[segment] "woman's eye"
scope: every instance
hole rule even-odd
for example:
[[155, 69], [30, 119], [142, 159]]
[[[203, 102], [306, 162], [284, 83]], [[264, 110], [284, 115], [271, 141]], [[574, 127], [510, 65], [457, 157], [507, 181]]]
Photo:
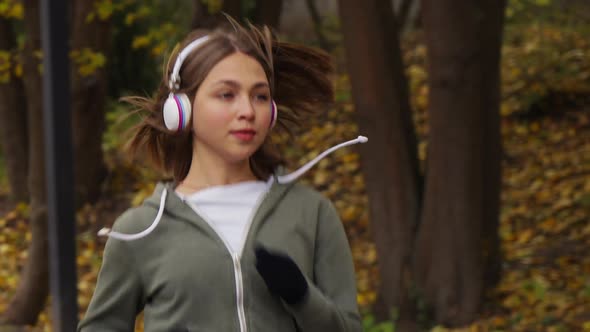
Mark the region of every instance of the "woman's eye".
[[219, 98], [224, 100], [228, 100], [232, 98], [233, 98], [234, 94], [231, 92], [224, 92], [219, 94]]
[[256, 95], [256, 99], [257, 101], [266, 102], [270, 100], [270, 96], [266, 94], [258, 94], [260, 95]]

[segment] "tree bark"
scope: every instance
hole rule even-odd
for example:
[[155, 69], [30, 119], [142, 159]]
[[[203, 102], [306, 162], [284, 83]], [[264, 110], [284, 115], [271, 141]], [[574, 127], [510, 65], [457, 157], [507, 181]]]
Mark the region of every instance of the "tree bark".
[[406, 16], [405, 23], [402, 27], [402, 32], [406, 32], [412, 29], [421, 28], [421, 18], [420, 14], [421, 10], [421, 0], [412, 0], [408, 9], [407, 18]]
[[[0, 139], [5, 162], [11, 197], [15, 201], [28, 201], [29, 197], [28, 192], [27, 178], [28, 156], [27, 122], [26, 102], [22, 80], [11, 73], [10, 80], [8, 83], [0, 83]], [[7, 19], [0, 17], [0, 50], [8, 51], [12, 53], [16, 50], [16, 39], [11, 22]], [[12, 67], [10, 72], [14, 73]]]
[[240, 20], [243, 15], [242, 14], [242, 1], [240, 0], [223, 0], [222, 11], [237, 20]]
[[28, 249], [28, 257], [14, 296], [11, 300], [4, 314], [0, 318], [0, 322], [17, 325], [35, 325], [39, 314], [43, 310], [49, 289], [48, 274], [47, 204], [46, 195], [43, 126], [42, 97], [42, 87], [39, 69], [40, 62], [32, 53], [40, 50], [40, 21], [38, 0], [24, 0], [25, 16], [24, 22], [26, 35], [25, 51], [23, 57], [24, 64], [23, 68], [24, 74], [27, 78], [24, 83], [27, 100], [29, 147], [30, 227], [32, 235], [31, 243]]
[[394, 4], [395, 12], [399, 30], [401, 35], [410, 30], [418, 25], [419, 18], [420, 4], [421, 0], [394, 0]]
[[[80, 74], [76, 65], [72, 62], [71, 74], [72, 90], [72, 118], [76, 199], [77, 206], [87, 202], [93, 202], [97, 200], [100, 194], [101, 184], [106, 175], [106, 167], [104, 163], [102, 147], [102, 137], [105, 127], [105, 104], [107, 92], [107, 78], [106, 67], [99, 68], [90, 75], [84, 76]], [[104, 21], [97, 18], [90, 22], [86, 22], [86, 17], [94, 8], [94, 1], [74, 1], [73, 6], [73, 18], [71, 34], [72, 38], [71, 46], [73, 50], [81, 50], [85, 48], [107, 55], [109, 50], [111, 23], [110, 18]]]
[[191, 26], [192, 29], [210, 28], [210, 27], [214, 26], [214, 20], [215, 22], [214, 16], [208, 10], [207, 6], [200, 0], [193, 0], [193, 14]]
[[329, 50], [331, 47], [323, 32], [322, 19], [318, 11], [314, 0], [306, 0], [306, 4], [311, 18], [313, 23], [314, 28], [318, 41], [320, 47], [325, 50]]
[[434, 311], [436, 322], [450, 326], [460, 326], [470, 323], [475, 319], [481, 304], [490, 262], [498, 267], [498, 213], [500, 178], [499, 71], [502, 22], [505, 2], [495, 0], [474, 1], [464, 0], [449, 1], [425, 0], [423, 4], [423, 20], [426, 38], [430, 92], [429, 101], [429, 116], [430, 126], [426, 186], [421, 228], [417, 241], [416, 262], [416, 277], [423, 295]]
[[[411, 306], [408, 298], [410, 251], [412, 246], [413, 230], [418, 219], [421, 182], [418, 165], [416, 142], [408, 95], [408, 83], [404, 73], [397, 29], [390, 0], [373, 0], [361, 2], [354, 0], [339, 0], [339, 7], [344, 40], [346, 60], [351, 80], [353, 98], [357, 113], [360, 132], [369, 136], [370, 143], [360, 147], [361, 163], [363, 168], [370, 205], [371, 225], [378, 253], [381, 281], [376, 309], [379, 319], [387, 319], [391, 309], [399, 309], [400, 324], [412, 324]], [[411, 328], [405, 327], [405, 332]]]
[[213, 12], [209, 12], [207, 5], [201, 0], [194, 0], [193, 3], [194, 4], [192, 24], [191, 25], [193, 29], [212, 29], [221, 24], [227, 24], [228, 22], [222, 14], [222, 12], [239, 21], [242, 17], [241, 5], [242, 6], [241, 0], [223, 0], [221, 12]]
[[396, 15], [396, 20], [398, 24], [398, 27], [399, 31], [403, 31], [403, 27], [405, 26], [412, 3], [417, 1], [419, 0], [396, 0], [398, 1], [394, 1], [394, 11]]
[[282, 9], [283, 0], [257, 0], [255, 9], [254, 14], [254, 23], [262, 25], [266, 25], [277, 31], [279, 27], [280, 17]]

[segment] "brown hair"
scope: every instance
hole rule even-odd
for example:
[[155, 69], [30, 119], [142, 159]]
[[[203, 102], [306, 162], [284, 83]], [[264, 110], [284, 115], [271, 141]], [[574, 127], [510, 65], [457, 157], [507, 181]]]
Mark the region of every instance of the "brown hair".
[[[286, 130], [289, 134], [295, 125], [299, 127], [302, 113], [310, 114], [324, 110], [327, 105], [333, 101], [333, 88], [329, 77], [333, 69], [330, 57], [325, 52], [304, 46], [278, 41], [267, 27], [256, 27], [250, 24], [243, 26], [227, 16], [231, 24], [208, 33], [208, 40], [191, 53], [184, 61], [180, 73], [181, 84], [178, 92], [186, 93], [192, 104], [197, 91], [207, 74], [219, 61], [236, 52], [242, 52], [256, 59], [264, 69], [271, 88], [272, 97], [278, 105], [279, 112], [276, 127], [272, 130]], [[175, 181], [180, 181], [186, 177], [192, 160], [192, 138], [190, 129], [175, 133], [166, 129], [163, 120], [162, 107], [170, 92], [168, 85], [168, 81], [180, 49], [196, 39], [207, 34], [203, 31], [194, 31], [188, 35], [172, 53], [168, 62], [158, 89], [152, 98], [134, 96], [121, 98], [136, 107], [136, 111], [145, 114], [139, 124], [132, 129], [132, 134], [128, 147], [133, 156], [146, 151], [150, 161], [160, 170], [172, 175]], [[276, 151], [268, 134], [265, 141], [249, 160], [255, 175], [261, 179], [267, 178], [284, 161]]]

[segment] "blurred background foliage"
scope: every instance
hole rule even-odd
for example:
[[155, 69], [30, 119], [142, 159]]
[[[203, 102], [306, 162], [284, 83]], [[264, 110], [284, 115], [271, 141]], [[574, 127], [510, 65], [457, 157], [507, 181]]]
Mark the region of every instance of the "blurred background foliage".
[[[489, 294], [480, 320], [468, 327], [452, 331], [590, 331], [590, 228], [587, 218], [590, 207], [590, 38], [590, 5], [585, 0], [509, 0], [506, 12], [502, 53], [502, 136], [505, 153], [503, 160], [502, 209], [500, 231], [505, 258], [503, 279], [499, 287]], [[104, 241], [95, 237], [96, 230], [112, 221], [127, 206], [137, 204], [151, 192], [158, 175], [139, 163], [128, 160], [123, 149], [126, 137], [122, 134], [139, 119], [129, 115], [129, 108], [117, 100], [122, 96], [132, 94], [149, 95], [159, 83], [166, 56], [191, 27], [192, 3], [181, 0], [125, 0], [119, 1], [99, 0], [88, 20], [112, 18], [111, 52], [107, 54], [94, 53], [90, 50], [73, 50], [71, 56], [82, 72], [89, 73], [101, 66], [108, 67], [107, 127], [103, 136], [103, 148], [109, 172], [105, 185], [108, 198], [81, 208], [77, 213], [78, 229], [78, 266], [80, 315], [84, 312], [94, 289]], [[323, 161], [305, 177], [304, 181], [319, 189], [333, 200], [340, 213], [350, 239], [357, 269], [359, 303], [364, 314], [364, 327], [367, 332], [397, 331], [395, 322], [376, 322], [370, 312], [378, 282], [376, 263], [378, 258], [371, 238], [364, 181], [360, 171], [358, 153], [340, 150], [329, 161]], [[342, 40], [337, 14], [324, 12], [315, 33], [304, 40], [279, 29], [281, 37], [325, 48], [334, 55], [339, 70], [335, 79], [337, 105], [296, 137], [297, 145], [286, 145], [286, 137], [277, 137], [291, 166], [300, 165], [324, 149], [357, 133], [348, 77], [344, 70]], [[23, 203], [8, 204], [6, 174], [0, 150], [0, 258], [0, 312], [4, 310], [17, 284], [18, 274], [27, 256], [26, 250], [30, 235], [27, 225], [27, 205]], [[415, 27], [402, 35], [402, 46], [419, 144], [419, 160], [425, 163], [428, 140], [428, 94], [425, 46], [419, 21]], [[23, 48], [22, 24], [23, 14], [22, 2], [14, 0], [0, 0], [0, 16], [12, 19], [19, 34], [18, 47]], [[23, 76], [16, 52], [0, 51], [0, 82], [8, 79], [7, 71]], [[425, 310], [421, 316], [423, 328], [438, 332], [451, 330], [435, 325]], [[253, 17], [256, 0], [242, 1], [245, 19]], [[49, 313], [46, 309], [41, 316], [37, 329], [49, 331]], [[222, 0], [206, 0], [210, 12], [218, 12], [222, 7]]]

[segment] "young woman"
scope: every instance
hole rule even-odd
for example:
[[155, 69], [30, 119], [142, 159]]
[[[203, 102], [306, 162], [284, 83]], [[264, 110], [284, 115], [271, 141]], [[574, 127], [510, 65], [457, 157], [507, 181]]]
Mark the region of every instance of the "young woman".
[[361, 331], [361, 325], [357, 307], [354, 270], [349, 245], [337, 213], [330, 201], [315, 191], [293, 181], [326, 154], [342, 146], [367, 140], [363, 137], [332, 148], [295, 173], [281, 174], [282, 159], [273, 149], [269, 133], [297, 123], [298, 116], [321, 109], [332, 100], [331, 65], [326, 54], [306, 47], [276, 41], [267, 28], [245, 27], [231, 20], [231, 29], [188, 35], [179, 53], [173, 54], [160, 87], [153, 99], [135, 97], [126, 99], [146, 114], [133, 136], [130, 146], [133, 152], [147, 151], [155, 165], [173, 177], [173, 181], [158, 184], [152, 196], [139, 207], [130, 209], [117, 219], [112, 230], [104, 229], [99, 233], [110, 237], [106, 244], [96, 289], [79, 331], [133, 331], [137, 314], [143, 310], [145, 331], [237, 331], [242, 332], [287, 331]]

